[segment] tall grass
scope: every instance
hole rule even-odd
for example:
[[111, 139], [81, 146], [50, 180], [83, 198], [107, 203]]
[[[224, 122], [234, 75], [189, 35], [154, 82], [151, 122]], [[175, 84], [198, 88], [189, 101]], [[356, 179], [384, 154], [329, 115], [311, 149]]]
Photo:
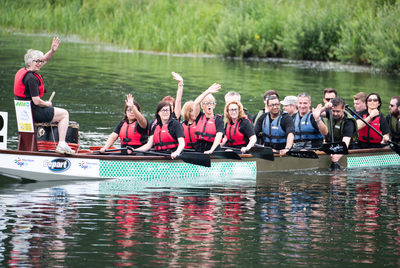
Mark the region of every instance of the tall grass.
[[249, 57], [287, 57], [295, 59], [341, 61], [345, 62], [367, 64], [390, 71], [400, 70], [400, 33], [400, 1], [392, 0], [255, 0], [251, 1], [241, 0], [51, 0], [1, 0], [0, 5], [0, 27], [19, 31], [56, 33], [66, 35], [79, 35], [83, 40], [106, 42], [116, 44], [137, 50], [161, 51], [175, 53], [210, 53], [226, 56]]

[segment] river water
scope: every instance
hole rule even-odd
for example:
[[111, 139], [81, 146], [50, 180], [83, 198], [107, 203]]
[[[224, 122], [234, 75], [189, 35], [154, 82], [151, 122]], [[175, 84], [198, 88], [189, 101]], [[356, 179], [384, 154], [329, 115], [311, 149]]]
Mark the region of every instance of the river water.
[[[26, 183], [0, 175], [0, 266], [30, 267], [35, 266], [66, 267], [156, 266], [167, 267], [193, 266], [197, 267], [242, 266], [355, 266], [362, 264], [373, 266], [399, 266], [400, 232], [399, 218], [400, 167], [383, 168], [344, 170], [336, 172], [324, 171], [265, 173], [254, 179], [243, 178], [225, 179], [209, 178], [203, 181], [166, 179], [163, 183], [146, 180], [127, 180]], [[170, 74], [171, 70], [179, 72], [185, 80], [183, 101], [193, 99], [215, 81], [222, 84], [222, 92], [217, 95], [217, 113], [223, 110], [223, 95], [230, 90], [240, 91], [245, 106], [252, 113], [263, 107], [262, 96], [266, 89], [274, 88], [283, 96], [306, 91], [312, 95], [314, 105], [321, 101], [323, 87], [334, 87], [350, 103], [352, 95], [360, 91], [380, 93], [384, 103], [382, 111], [386, 113], [390, 97], [400, 94], [400, 77], [377, 73], [363, 67], [301, 62], [227, 60], [214, 57], [195, 57], [131, 52], [125, 49], [96, 44], [88, 44], [72, 38], [62, 38], [62, 44], [53, 58], [41, 71], [49, 92], [56, 91], [53, 105], [69, 109], [70, 119], [79, 123], [81, 149], [103, 144], [122, 116], [124, 94], [132, 93], [141, 105], [148, 120], [154, 115], [156, 103], [165, 95], [175, 95], [176, 85]], [[29, 47], [47, 51], [52, 43], [49, 36], [15, 34], [2, 31], [0, 35], [0, 111], [9, 112], [8, 147], [14, 149], [18, 146], [12, 88], [15, 73], [23, 64], [23, 56]]]

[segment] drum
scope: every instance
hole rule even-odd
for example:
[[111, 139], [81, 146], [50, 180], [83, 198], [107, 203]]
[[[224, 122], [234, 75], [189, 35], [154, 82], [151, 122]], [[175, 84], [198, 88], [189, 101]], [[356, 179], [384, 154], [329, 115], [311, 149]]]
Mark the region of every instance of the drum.
[[[35, 123], [36, 137], [37, 138], [38, 150], [55, 150], [57, 144], [59, 139], [57, 123]], [[76, 122], [70, 121], [66, 136], [66, 141], [70, 147], [74, 150], [78, 149], [79, 145], [79, 124]]]

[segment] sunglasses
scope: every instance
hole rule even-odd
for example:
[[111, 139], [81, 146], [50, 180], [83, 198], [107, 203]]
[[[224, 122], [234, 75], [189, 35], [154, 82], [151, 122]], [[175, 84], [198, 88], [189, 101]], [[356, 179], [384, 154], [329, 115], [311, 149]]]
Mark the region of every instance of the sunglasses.
[[367, 102], [376, 102], [380, 101], [376, 98], [372, 98], [367, 100], [369, 101]]
[[326, 101], [330, 102], [333, 98], [325, 98]]

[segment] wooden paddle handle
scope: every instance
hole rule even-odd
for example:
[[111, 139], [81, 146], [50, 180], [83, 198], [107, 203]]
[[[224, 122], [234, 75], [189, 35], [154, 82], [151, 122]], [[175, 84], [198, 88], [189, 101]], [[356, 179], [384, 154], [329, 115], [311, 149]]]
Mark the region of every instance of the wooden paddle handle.
[[55, 95], [55, 91], [53, 91], [48, 101], [51, 102]]

